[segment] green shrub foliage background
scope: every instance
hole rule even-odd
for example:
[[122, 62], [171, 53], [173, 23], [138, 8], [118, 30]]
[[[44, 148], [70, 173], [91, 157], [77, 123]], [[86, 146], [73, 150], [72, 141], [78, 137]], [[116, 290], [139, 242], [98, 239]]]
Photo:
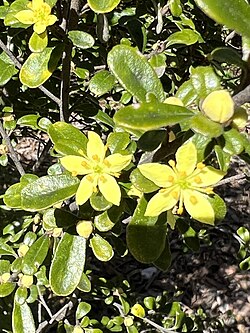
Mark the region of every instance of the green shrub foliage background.
[[[164, 290], [158, 296], [140, 293], [130, 281], [124, 268], [124, 274], [118, 273], [116, 266], [127, 265], [129, 257], [140, 267], [165, 272], [171, 267], [171, 241], [175, 230], [182, 240], [183, 246], [197, 252], [202, 236], [223, 220], [226, 214], [225, 201], [211, 188], [226, 177], [232, 160], [236, 155], [249, 164], [250, 146], [246, 133], [247, 109], [245, 102], [250, 102], [249, 85], [249, 57], [250, 5], [244, 0], [233, 1], [199, 0], [130, 0], [88, 1], [25, 0], [3, 1], [0, 5], [0, 85], [1, 89], [0, 106], [0, 171], [0, 330], [7, 333], [60, 332], [74, 333], [125, 332], [134, 333], [146, 330], [165, 332], [203, 332], [206, 315], [201, 311], [187, 315], [175, 296]], [[249, 269], [249, 230], [242, 226], [237, 232], [240, 240], [240, 269]], [[26, 163], [20, 157], [20, 138], [30, 142], [31, 138], [39, 138], [39, 145], [30, 153], [37, 154], [36, 162]]]

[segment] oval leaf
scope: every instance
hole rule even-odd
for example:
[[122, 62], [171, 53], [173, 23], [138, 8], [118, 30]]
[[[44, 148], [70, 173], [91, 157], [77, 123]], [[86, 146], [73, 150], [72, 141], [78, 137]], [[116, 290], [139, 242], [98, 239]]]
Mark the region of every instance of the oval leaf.
[[42, 235], [38, 240], [33, 243], [26, 254], [23, 259], [22, 266], [22, 271], [24, 274], [31, 275], [35, 274], [40, 266], [43, 262], [47, 254], [49, 248], [50, 240], [49, 242], [49, 237], [46, 235]]
[[100, 235], [96, 234], [91, 238], [90, 243], [92, 249], [94, 254], [98, 260], [103, 261], [108, 261], [112, 258], [114, 253], [113, 250], [112, 246], [103, 238]]
[[29, 87], [30, 88], [34, 88], [38, 87], [44, 83], [50, 77], [57, 66], [57, 64], [61, 55], [62, 50], [61, 46], [56, 48], [45, 48], [42, 52], [38, 53], [32, 53], [27, 59], [23, 65], [20, 71], [20, 79], [21, 83]]
[[74, 46], [76, 46], [82, 49], [86, 49], [90, 48], [94, 45], [95, 41], [93, 37], [89, 34], [83, 31], [75, 30], [71, 30], [73, 31], [69, 31], [68, 35], [72, 42], [73, 42]]
[[89, 83], [89, 88], [92, 93], [98, 96], [100, 96], [110, 91], [113, 87], [115, 83], [115, 77], [109, 72], [105, 70], [104, 70], [95, 74], [91, 79]]
[[131, 47], [127, 45], [117, 45], [109, 52], [107, 60], [110, 69], [117, 79], [122, 86], [130, 93], [140, 102], [146, 102], [146, 93], [152, 93], [156, 96], [159, 101], [164, 101], [164, 92], [161, 83], [154, 70], [143, 55], [135, 48]]
[[175, 44], [181, 44], [190, 45], [194, 44], [198, 41], [199, 37], [199, 35], [197, 32], [190, 29], [184, 29], [180, 31], [178, 31], [170, 35], [167, 40], [167, 44], [166, 47], [168, 47]]
[[20, 304], [16, 302], [14, 302], [14, 307], [12, 315], [12, 325], [13, 333], [34, 333], [37, 331], [36, 330], [32, 313], [27, 303]]
[[85, 262], [86, 248], [86, 239], [80, 236], [65, 233], [58, 246], [55, 253], [50, 270], [49, 277], [50, 284], [53, 291], [56, 295], [62, 296], [66, 296], [72, 293], [80, 282], [84, 267]]
[[42, 177], [28, 185], [21, 191], [21, 196], [22, 208], [26, 210], [34, 211], [43, 209], [48, 208], [53, 205], [66, 199], [74, 195], [79, 185], [79, 179], [68, 174], [64, 175], [46, 176]]
[[104, 0], [106, 1], [100, 0], [88, 0], [89, 7], [94, 11], [98, 13], [106, 13], [112, 11], [120, 2], [120, 0]]
[[166, 232], [167, 230], [166, 219], [164, 219], [165, 213], [159, 217], [148, 217], [144, 216], [146, 209], [147, 203], [146, 199], [142, 197], [139, 202], [134, 214], [127, 228], [127, 233], [126, 235], [128, 248], [131, 253], [135, 258], [137, 260], [143, 263], [153, 263], [159, 258], [165, 247], [166, 239]]

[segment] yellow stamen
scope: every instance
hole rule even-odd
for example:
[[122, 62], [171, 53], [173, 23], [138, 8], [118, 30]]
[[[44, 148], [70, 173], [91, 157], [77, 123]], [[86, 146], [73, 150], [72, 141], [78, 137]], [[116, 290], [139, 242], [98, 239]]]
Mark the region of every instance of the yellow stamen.
[[173, 191], [171, 194], [174, 199], [178, 200], [179, 198], [179, 193], [177, 191]]
[[94, 179], [92, 179], [94, 178], [89, 175], [87, 175], [86, 178], [89, 182], [93, 182]]
[[200, 161], [197, 165], [197, 169], [203, 169], [205, 166], [205, 164], [201, 162]]
[[169, 160], [168, 164], [173, 168], [174, 168], [176, 164], [175, 161], [171, 160]]
[[94, 193], [97, 193], [98, 190], [97, 187], [94, 187], [93, 190]]
[[168, 181], [172, 183], [174, 182], [174, 177], [170, 175], [169, 177], [168, 175]]
[[213, 194], [214, 192], [213, 193], [213, 188], [211, 187], [206, 188], [204, 189], [205, 193], [209, 194]]
[[198, 201], [196, 197], [192, 195], [191, 197], [190, 195], [190, 201], [193, 205], [197, 204]]
[[81, 164], [84, 168], [90, 168], [87, 162], [86, 161], [82, 161]]
[[194, 178], [194, 182], [198, 184], [201, 184], [202, 182], [202, 181], [201, 177], [197, 176]]
[[110, 168], [111, 165], [109, 161], [105, 160], [104, 159], [103, 163], [106, 167]]
[[183, 209], [184, 211], [183, 207], [179, 207], [177, 210], [177, 214], [179, 215], [183, 214]]
[[106, 179], [102, 174], [99, 178], [100, 181], [104, 183], [108, 180]]
[[179, 174], [181, 178], [186, 178], [187, 176], [186, 172], [185, 171], [181, 171]]
[[72, 171], [71, 173], [73, 177], [77, 176], [78, 172], [77, 174], [77, 171]]
[[100, 159], [98, 155], [96, 154], [95, 153], [92, 157], [93, 160], [97, 162], [100, 162]]

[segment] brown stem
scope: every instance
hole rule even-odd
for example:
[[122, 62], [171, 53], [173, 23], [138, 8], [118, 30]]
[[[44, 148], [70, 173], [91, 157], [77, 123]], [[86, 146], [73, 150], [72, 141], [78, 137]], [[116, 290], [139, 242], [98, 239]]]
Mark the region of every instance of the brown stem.
[[9, 154], [17, 169], [21, 176], [25, 174], [25, 172], [19, 160], [18, 159], [17, 155], [11, 143], [11, 141], [5, 130], [1, 121], [0, 122], [0, 133], [7, 146], [8, 150], [8, 154]]

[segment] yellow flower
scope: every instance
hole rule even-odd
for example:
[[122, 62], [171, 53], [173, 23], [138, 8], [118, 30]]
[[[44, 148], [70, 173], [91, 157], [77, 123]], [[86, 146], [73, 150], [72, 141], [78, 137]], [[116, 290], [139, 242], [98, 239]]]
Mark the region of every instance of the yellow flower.
[[213, 208], [208, 199], [208, 194], [213, 194], [212, 189], [210, 186], [215, 184], [223, 178], [224, 174], [222, 171], [206, 166], [202, 163], [197, 163], [197, 151], [195, 145], [190, 142], [180, 147], [176, 153], [176, 163], [172, 160], [168, 162], [170, 166], [154, 163], [143, 164], [138, 167], [141, 173], [147, 178], [156, 184], [157, 186], [162, 187], [157, 194], [152, 197], [147, 206], [145, 214], [147, 216], [157, 216], [164, 211], [170, 210], [175, 207], [179, 200], [179, 207], [177, 213], [180, 214], [183, 212], [183, 205], [188, 213], [195, 219], [203, 223], [213, 224], [215, 219], [215, 214]]
[[76, 203], [80, 205], [84, 204], [98, 188], [106, 200], [116, 205], [119, 205], [121, 198], [121, 192], [116, 180], [120, 175], [121, 170], [125, 168], [131, 162], [132, 155], [122, 155], [118, 153], [112, 154], [106, 157], [106, 150], [107, 150], [98, 134], [89, 130], [88, 135], [87, 151], [86, 155], [82, 152], [83, 157], [71, 155], [63, 157], [60, 159], [64, 168], [71, 172], [73, 176], [81, 175], [85, 175], [81, 181], [76, 194]]
[[19, 11], [15, 16], [21, 23], [26, 24], [34, 24], [33, 30], [38, 34], [41, 34], [45, 32], [47, 27], [48, 26], [52, 25], [56, 22], [57, 18], [55, 15], [51, 15], [51, 8], [47, 3], [42, 0], [33, 0], [28, 3], [27, 7], [31, 8], [30, 9]]

